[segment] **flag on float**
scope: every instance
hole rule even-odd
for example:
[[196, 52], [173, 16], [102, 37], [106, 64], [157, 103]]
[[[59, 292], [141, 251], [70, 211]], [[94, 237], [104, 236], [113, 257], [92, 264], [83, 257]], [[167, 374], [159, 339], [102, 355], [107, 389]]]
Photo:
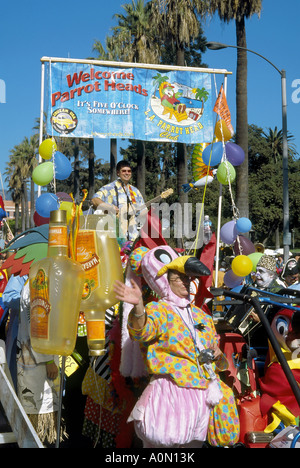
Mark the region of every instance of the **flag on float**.
[[223, 86], [222, 84], [216, 101], [214, 106], [213, 111], [217, 113], [220, 117], [225, 122], [227, 127], [233, 136], [234, 132], [234, 131], [233, 127], [231, 123], [231, 115], [227, 102], [226, 96], [224, 90]]

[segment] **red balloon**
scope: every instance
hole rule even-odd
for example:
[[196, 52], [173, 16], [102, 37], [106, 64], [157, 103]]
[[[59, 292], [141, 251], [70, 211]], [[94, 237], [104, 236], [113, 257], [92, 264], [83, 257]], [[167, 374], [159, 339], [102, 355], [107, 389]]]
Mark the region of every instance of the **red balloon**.
[[50, 218], [45, 218], [41, 216], [35, 211], [35, 213], [33, 215], [33, 219], [36, 226], [40, 226], [44, 224], [49, 224], [49, 222]]
[[255, 252], [255, 247], [253, 243], [247, 238], [245, 237], [246, 236], [238, 235], [234, 243], [233, 248], [236, 256], [237, 255], [248, 255]]

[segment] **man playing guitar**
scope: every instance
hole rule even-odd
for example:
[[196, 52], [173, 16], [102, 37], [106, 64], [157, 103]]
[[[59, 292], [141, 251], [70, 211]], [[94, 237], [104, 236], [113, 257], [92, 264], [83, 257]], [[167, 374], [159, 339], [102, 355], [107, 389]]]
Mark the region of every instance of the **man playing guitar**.
[[119, 225], [122, 232], [128, 240], [134, 241], [139, 233], [136, 217], [140, 215], [140, 206], [147, 213], [143, 197], [139, 190], [129, 183], [132, 176], [132, 170], [129, 163], [126, 161], [119, 161], [116, 168], [118, 179], [102, 187], [94, 196], [91, 201], [92, 207], [96, 210], [106, 211], [110, 213], [115, 214], [119, 217]]

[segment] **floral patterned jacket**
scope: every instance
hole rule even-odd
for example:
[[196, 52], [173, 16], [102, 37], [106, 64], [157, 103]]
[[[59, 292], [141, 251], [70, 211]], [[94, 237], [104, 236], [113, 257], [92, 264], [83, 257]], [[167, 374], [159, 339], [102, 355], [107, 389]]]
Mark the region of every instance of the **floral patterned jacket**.
[[[161, 300], [158, 302], [152, 302], [146, 305], [147, 322], [143, 328], [139, 330], [133, 329], [129, 318], [128, 326], [129, 334], [133, 340], [139, 341], [141, 349], [149, 374], [161, 375], [166, 374], [170, 375], [179, 386], [186, 387], [201, 388], [206, 389], [209, 383], [209, 379], [206, 371], [203, 366], [197, 366], [195, 344], [191, 333], [187, 325], [182, 318], [167, 302]], [[217, 334], [211, 317], [201, 309], [192, 304], [190, 305], [196, 333], [199, 334], [200, 341], [204, 348], [211, 348], [217, 341]], [[214, 371], [223, 371], [227, 369], [228, 363], [223, 353], [213, 364]]]

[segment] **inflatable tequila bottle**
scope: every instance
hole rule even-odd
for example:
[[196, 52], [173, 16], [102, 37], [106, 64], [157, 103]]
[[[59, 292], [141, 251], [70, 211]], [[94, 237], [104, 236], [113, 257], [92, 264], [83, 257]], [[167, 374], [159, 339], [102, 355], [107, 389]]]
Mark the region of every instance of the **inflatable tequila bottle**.
[[116, 237], [114, 219], [109, 215], [94, 215], [80, 216], [79, 226], [80, 226], [77, 238], [77, 259], [81, 264], [85, 272], [85, 278], [81, 309], [84, 313], [87, 325], [87, 338], [90, 355], [100, 355], [104, 353], [105, 337], [105, 310], [118, 303], [113, 287], [115, 280], [123, 281], [123, 273], [119, 249]]
[[84, 272], [82, 266], [68, 257], [67, 211], [62, 210], [55, 210], [50, 213], [48, 248], [48, 256], [32, 265], [29, 272], [30, 290], [30, 325], [31, 343], [34, 350], [40, 353], [67, 356], [71, 354], [75, 347], [81, 300], [84, 282]]

